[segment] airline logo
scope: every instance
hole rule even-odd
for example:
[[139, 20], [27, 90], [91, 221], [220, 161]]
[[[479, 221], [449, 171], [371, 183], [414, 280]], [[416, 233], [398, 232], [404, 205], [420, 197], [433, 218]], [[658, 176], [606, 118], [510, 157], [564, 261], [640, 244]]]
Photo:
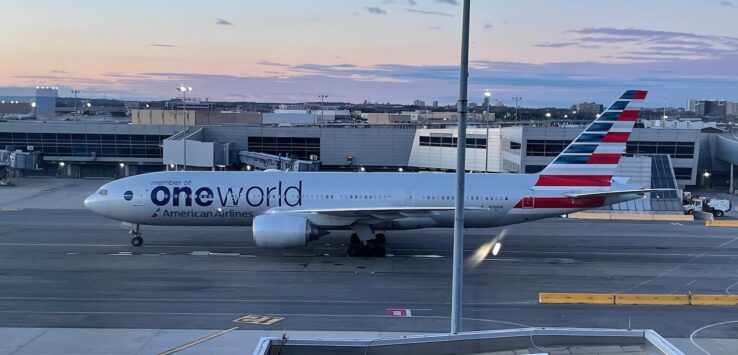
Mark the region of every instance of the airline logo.
[[596, 197], [575, 199], [557, 196], [551, 196], [552, 189], [571, 187], [609, 187], [614, 173], [620, 160], [626, 149], [626, 145], [640, 110], [638, 104], [646, 98], [648, 91], [640, 90], [628, 90], [591, 123], [558, 157], [541, 172], [534, 188], [535, 197], [531, 197], [527, 202], [522, 200], [516, 204], [515, 208], [587, 208], [600, 207], [604, 202], [604, 197]]
[[620, 159], [626, 150], [626, 143], [631, 133], [640, 110], [636, 104], [645, 99], [648, 91], [640, 90], [628, 90], [595, 120], [548, 166], [541, 173], [536, 186], [610, 186], [610, 181]]
[[151, 184], [156, 186], [151, 190], [150, 197], [151, 201], [155, 206], [188, 207], [196, 206], [205, 207], [215, 206], [224, 207], [237, 207], [241, 205], [252, 207], [280, 207], [285, 206], [294, 207], [302, 205], [302, 180], [295, 185], [286, 185], [280, 180], [273, 186], [260, 186], [230, 187], [226, 188], [202, 186], [198, 187], [192, 186], [190, 181], [168, 181], [164, 182], [156, 181]]

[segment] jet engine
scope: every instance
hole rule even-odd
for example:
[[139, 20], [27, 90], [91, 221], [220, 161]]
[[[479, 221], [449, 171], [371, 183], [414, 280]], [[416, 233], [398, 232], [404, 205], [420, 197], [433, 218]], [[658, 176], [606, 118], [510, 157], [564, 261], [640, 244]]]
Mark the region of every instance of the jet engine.
[[261, 215], [254, 218], [252, 226], [254, 241], [258, 247], [269, 248], [281, 248], [303, 246], [309, 241], [316, 240], [322, 235], [329, 234], [325, 231], [320, 229], [314, 225], [305, 217], [284, 215]]

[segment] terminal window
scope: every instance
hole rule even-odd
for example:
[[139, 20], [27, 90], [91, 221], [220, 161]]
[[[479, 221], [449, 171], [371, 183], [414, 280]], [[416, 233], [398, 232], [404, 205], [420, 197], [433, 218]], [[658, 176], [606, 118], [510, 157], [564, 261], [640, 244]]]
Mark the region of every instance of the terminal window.
[[526, 156], [558, 156], [563, 150], [567, 146], [572, 142], [569, 140], [527, 140], [526, 145]]
[[681, 180], [691, 180], [692, 176], [692, 168], [682, 168], [674, 167], [673, 170], [674, 170], [675, 178]]
[[[457, 147], [458, 143], [458, 137], [442, 136], [419, 136], [419, 146], [444, 147]], [[483, 138], [472, 138], [466, 138], [466, 148], [472, 148], [483, 149], [487, 147], [487, 139]]]
[[83, 134], [47, 133], [0, 132], [0, 147], [25, 150], [30, 146], [48, 156], [65, 156], [88, 157], [92, 156], [105, 157], [129, 157], [162, 158], [162, 141], [168, 137], [167, 135], [141, 135], [119, 134]]
[[691, 159], [694, 155], [694, 142], [657, 141], [637, 141], [633, 142], [628, 142], [626, 146], [626, 155], [642, 155], [661, 154], [668, 155], [672, 158], [686, 158]]

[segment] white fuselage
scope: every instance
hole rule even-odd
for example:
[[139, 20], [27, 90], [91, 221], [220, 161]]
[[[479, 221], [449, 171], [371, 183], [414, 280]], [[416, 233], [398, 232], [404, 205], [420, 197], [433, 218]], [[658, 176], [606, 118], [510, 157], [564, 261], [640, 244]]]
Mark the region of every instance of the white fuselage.
[[[394, 216], [380, 215], [374, 220], [363, 218], [362, 223], [368, 224], [379, 230], [452, 227], [455, 186], [455, 174], [441, 173], [378, 173], [288, 172], [189, 172], [161, 172], [139, 175], [110, 182], [85, 200], [85, 205], [93, 211], [113, 219], [141, 225], [173, 225], [212, 226], [223, 225], [250, 226], [256, 216], [277, 212], [330, 209], [336, 210], [373, 209], [408, 207], [447, 208], [429, 213], [402, 212]], [[537, 208], [533, 202], [534, 195], [561, 196], [572, 188], [548, 189], [543, 192], [534, 189], [538, 175], [518, 174], [466, 174], [465, 226], [469, 228], [484, 228], [511, 224], [569, 213], [598, 206], [565, 206]], [[343, 229], [352, 224], [356, 218], [350, 215], [306, 213], [313, 223], [327, 229]], [[603, 201], [601, 203], [614, 203], [636, 198]], [[519, 204], [525, 198], [532, 202]]]

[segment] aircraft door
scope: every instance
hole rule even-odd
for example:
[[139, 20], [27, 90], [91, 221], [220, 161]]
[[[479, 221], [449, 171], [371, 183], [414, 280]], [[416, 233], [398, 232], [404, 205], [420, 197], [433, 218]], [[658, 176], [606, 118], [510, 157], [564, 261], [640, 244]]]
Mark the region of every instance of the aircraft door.
[[146, 190], [139, 190], [135, 192], [134, 191], [133, 205], [136, 206], [144, 206], [145, 204], [145, 197], [148, 193], [148, 189], [144, 189]]
[[526, 190], [523, 192], [522, 203], [522, 208], [534, 208], [534, 190], [530, 189], [531, 190]]
[[414, 195], [414, 190], [406, 189], [405, 188], [402, 192], [402, 206], [409, 207], [415, 206], [414, 205], [414, 201], [413, 203]]

